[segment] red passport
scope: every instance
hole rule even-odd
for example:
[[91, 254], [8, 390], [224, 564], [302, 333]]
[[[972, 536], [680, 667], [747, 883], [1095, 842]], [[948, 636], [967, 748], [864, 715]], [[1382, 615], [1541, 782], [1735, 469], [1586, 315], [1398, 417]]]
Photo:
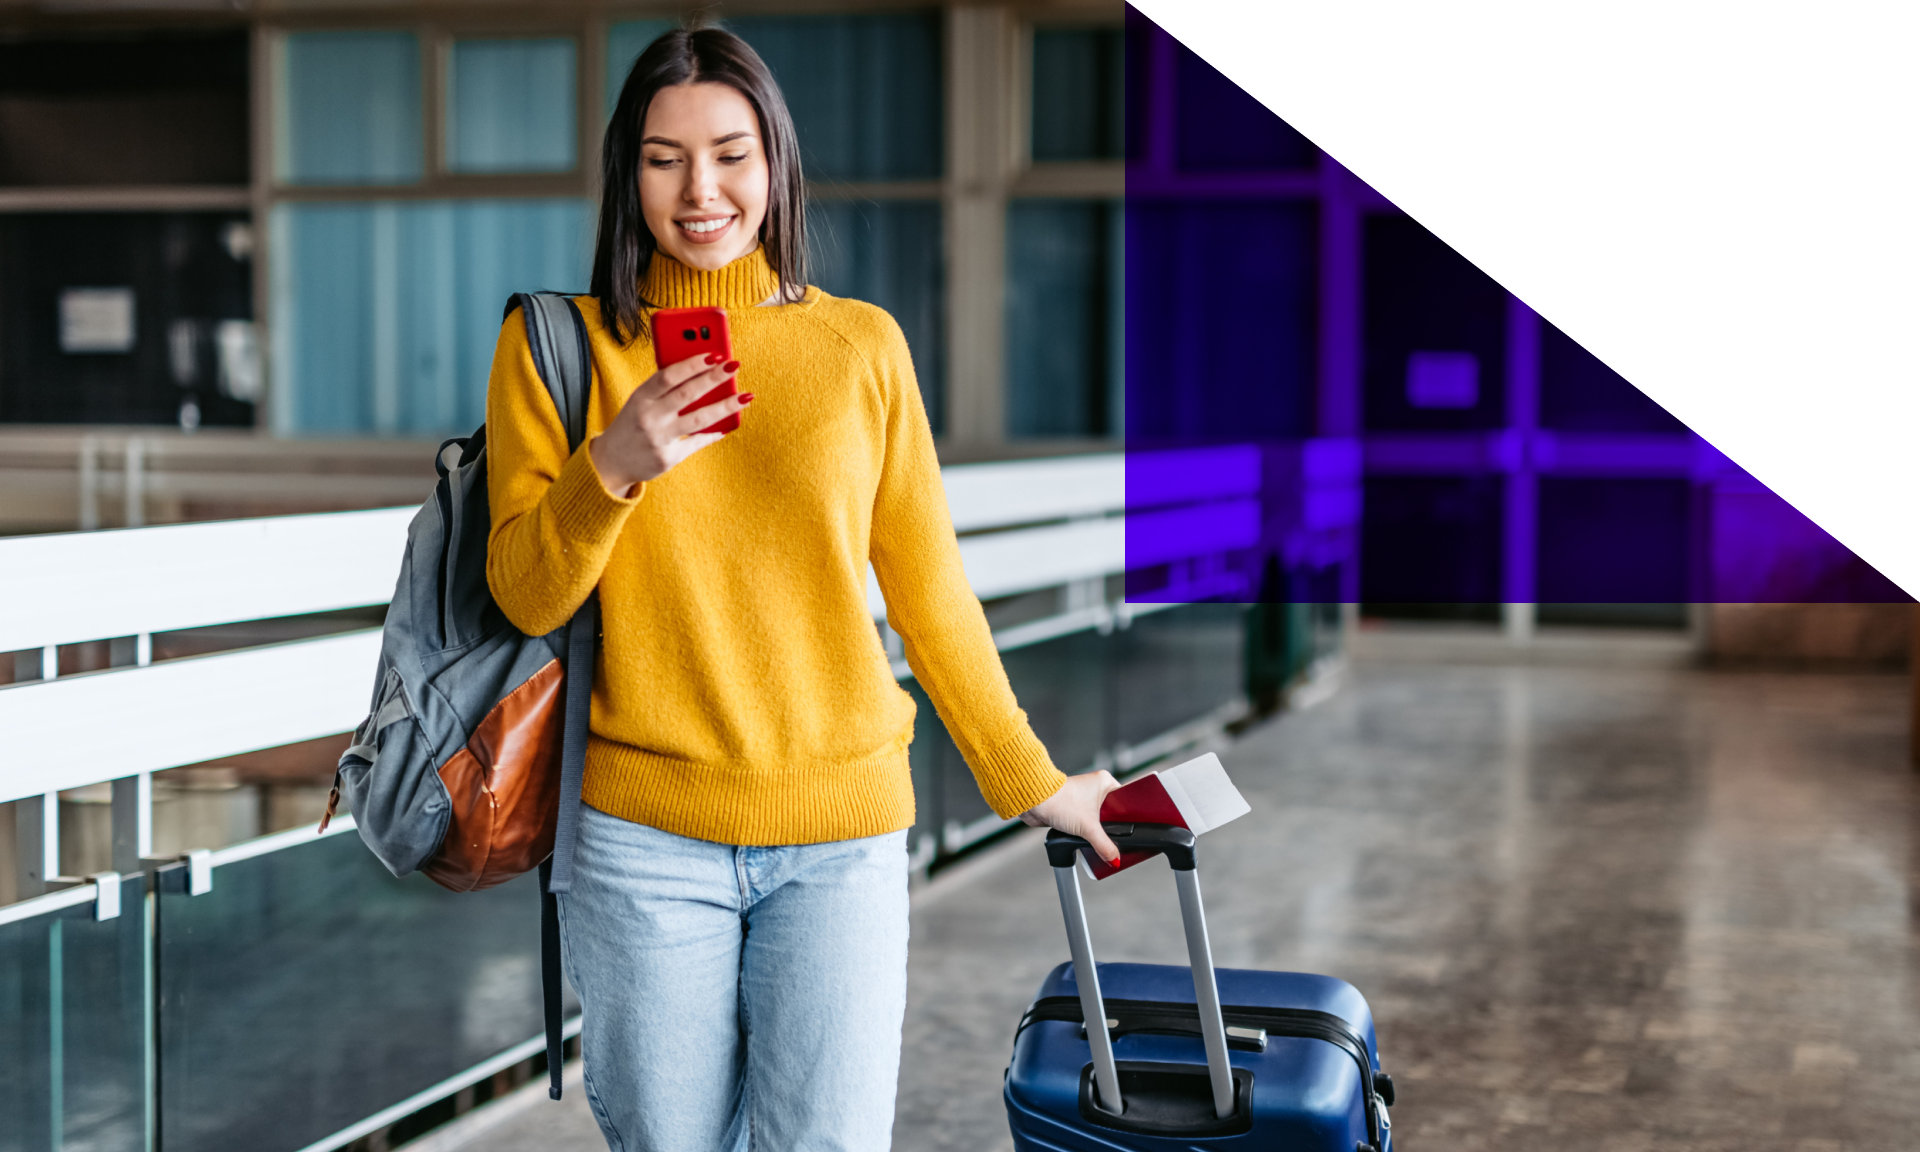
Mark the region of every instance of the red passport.
[[[1176, 766], [1148, 773], [1109, 793], [1101, 808], [1102, 823], [1152, 823], [1185, 827], [1198, 836], [1251, 811], [1250, 807], [1231, 782], [1216, 754], [1210, 753]], [[1098, 881], [1151, 857], [1152, 853], [1124, 852], [1115, 864], [1108, 864], [1090, 851], [1082, 853], [1091, 876]]]

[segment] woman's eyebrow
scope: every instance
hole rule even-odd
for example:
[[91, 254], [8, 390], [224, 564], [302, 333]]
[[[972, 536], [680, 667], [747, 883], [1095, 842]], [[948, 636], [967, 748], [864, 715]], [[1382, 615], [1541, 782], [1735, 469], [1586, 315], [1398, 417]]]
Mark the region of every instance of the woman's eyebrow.
[[[712, 142], [712, 146], [718, 146], [740, 139], [751, 139], [755, 137], [753, 132], [742, 130], [716, 138]], [[642, 144], [654, 144], [674, 148], [684, 147], [679, 141], [660, 136], [650, 136], [642, 140]]]

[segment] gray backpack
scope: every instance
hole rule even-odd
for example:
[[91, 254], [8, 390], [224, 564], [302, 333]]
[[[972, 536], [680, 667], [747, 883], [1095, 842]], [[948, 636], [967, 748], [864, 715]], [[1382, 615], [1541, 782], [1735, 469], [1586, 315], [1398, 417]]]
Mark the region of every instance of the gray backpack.
[[[486, 575], [489, 517], [484, 426], [471, 436], [443, 442], [435, 460], [439, 478], [434, 493], [412, 520], [396, 590], [386, 615], [372, 708], [339, 762], [327, 819], [344, 793], [363, 841], [396, 877], [418, 871], [455, 892], [487, 888], [539, 867], [542, 893], [542, 964], [551, 1096], [559, 1099], [562, 1057], [557, 894], [568, 891], [584, 764], [598, 611], [591, 595], [568, 625], [542, 637], [525, 636], [508, 620], [491, 597]], [[523, 314], [533, 361], [566, 427], [570, 451], [583, 441], [591, 366], [585, 326], [570, 297], [544, 293], [514, 295], [505, 312]]]

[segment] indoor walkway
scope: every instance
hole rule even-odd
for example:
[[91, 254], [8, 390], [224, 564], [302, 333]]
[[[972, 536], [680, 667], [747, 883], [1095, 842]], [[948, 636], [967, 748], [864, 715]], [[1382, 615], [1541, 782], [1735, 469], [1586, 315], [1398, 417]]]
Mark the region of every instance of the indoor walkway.
[[[1256, 729], [1222, 755], [1255, 812], [1203, 840], [1202, 875], [1220, 964], [1329, 972], [1353, 981], [1371, 998], [1398, 1093], [1396, 1145], [1410, 1152], [1473, 1150], [1826, 1152], [1914, 1148], [1920, 1111], [1920, 1005], [1915, 1004], [1915, 779], [1906, 763], [1906, 678], [1361, 663], [1329, 700]], [[999, 1086], [1015, 1020], [1045, 971], [1066, 954], [1054, 892], [1031, 838], [934, 883], [915, 900], [909, 1010], [895, 1145], [902, 1152], [1007, 1149]], [[1094, 947], [1103, 959], [1183, 960], [1171, 881], [1152, 865], [1089, 888]], [[459, 1146], [474, 1150], [598, 1148], [579, 1093], [558, 1109], [543, 1103]]]

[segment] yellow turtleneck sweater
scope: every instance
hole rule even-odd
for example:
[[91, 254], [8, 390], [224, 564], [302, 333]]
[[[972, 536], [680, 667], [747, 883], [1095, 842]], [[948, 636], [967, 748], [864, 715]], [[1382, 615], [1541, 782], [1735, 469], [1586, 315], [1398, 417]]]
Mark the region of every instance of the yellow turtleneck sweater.
[[[583, 796], [600, 811], [689, 837], [742, 845], [813, 843], [881, 834], [911, 826], [914, 808], [908, 756], [916, 705], [896, 682], [866, 605], [866, 567], [871, 560], [908, 658], [997, 813], [1011, 817], [1050, 796], [1063, 780], [1017, 706], [959, 556], [930, 433], [903, 334], [884, 310], [809, 288], [802, 302], [763, 308], [778, 280], [759, 250], [709, 274], [655, 254], [640, 293], [655, 307], [715, 306], [727, 308], [741, 391], [756, 394], [738, 430], [620, 500], [601, 483], [585, 445], [569, 456], [563, 426], [532, 364], [521, 316], [509, 317], [499, 336], [487, 401], [490, 506], [489, 586], [508, 619], [531, 635], [562, 626], [597, 585], [603, 617]], [[656, 368], [647, 328], [624, 348], [613, 341], [592, 297], [577, 298], [590, 335], [594, 378], [586, 426], [590, 441]]]

